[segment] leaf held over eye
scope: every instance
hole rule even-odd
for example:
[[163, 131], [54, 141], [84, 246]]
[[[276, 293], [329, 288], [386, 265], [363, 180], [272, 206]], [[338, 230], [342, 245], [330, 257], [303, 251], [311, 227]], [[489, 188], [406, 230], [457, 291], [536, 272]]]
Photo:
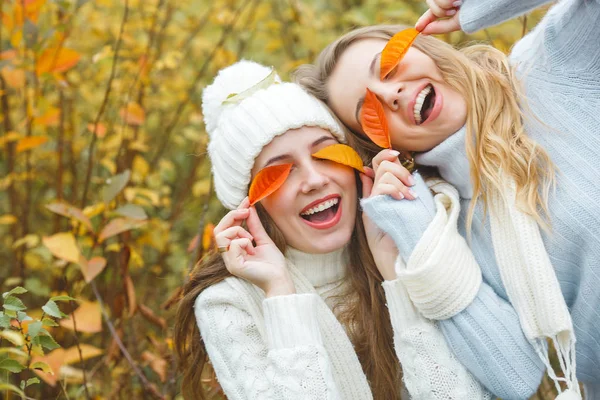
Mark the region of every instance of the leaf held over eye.
[[410, 28], [399, 32], [390, 39], [381, 53], [380, 68], [380, 79], [384, 79], [393, 70], [403, 57], [419, 33], [416, 29]]
[[391, 144], [387, 122], [382, 104], [380, 102], [374, 93], [367, 89], [365, 98], [360, 115], [361, 124], [366, 135], [377, 145], [383, 148], [391, 148]]
[[311, 155], [315, 158], [329, 160], [347, 166], [351, 167], [363, 173], [363, 164], [362, 160], [355, 150], [348, 145], [340, 144], [333, 144], [322, 149]]
[[280, 165], [270, 166], [263, 169], [258, 173], [250, 185], [249, 196], [250, 206], [252, 206], [264, 198], [276, 191], [285, 181], [291, 170], [292, 164], [282, 164]]

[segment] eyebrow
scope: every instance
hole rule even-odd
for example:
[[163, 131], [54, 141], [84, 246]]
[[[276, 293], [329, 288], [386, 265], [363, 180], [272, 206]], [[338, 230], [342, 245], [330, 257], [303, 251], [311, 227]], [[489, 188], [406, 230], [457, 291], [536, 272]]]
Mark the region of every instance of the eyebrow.
[[[364, 103], [365, 97], [364, 95], [359, 98], [355, 110], [355, 118], [359, 125], [359, 126], [363, 126], [360, 120], [359, 114]], [[374, 76], [375, 72], [375, 66], [378, 59], [380, 59], [381, 53], [382, 52], [377, 52], [374, 56], [369, 66], [369, 74]]]
[[[262, 168], [264, 168], [275, 162], [290, 158], [292, 157], [290, 154], [286, 153], [287, 154], [282, 154], [271, 158], [264, 164]], [[336, 141], [335, 137], [329, 136], [322, 136], [313, 142], [309, 147], [313, 148], [326, 141], [331, 140]]]

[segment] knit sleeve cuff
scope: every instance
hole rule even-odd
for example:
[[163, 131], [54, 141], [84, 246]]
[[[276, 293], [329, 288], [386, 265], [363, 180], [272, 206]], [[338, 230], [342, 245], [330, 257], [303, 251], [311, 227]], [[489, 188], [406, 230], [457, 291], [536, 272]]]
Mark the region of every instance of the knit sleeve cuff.
[[435, 206], [432, 194], [420, 174], [414, 173], [415, 184], [412, 188], [419, 196], [414, 200], [398, 200], [386, 195], [376, 196], [361, 200], [361, 206], [369, 218], [382, 230], [391, 236], [403, 258], [407, 261], [435, 214]]
[[546, 3], [551, 2], [548, 0], [463, 0], [460, 10], [459, 17], [459, 22], [463, 31], [468, 33], [472, 33], [522, 15]]
[[464, 238], [460, 235], [457, 229], [457, 221], [460, 211], [460, 202], [458, 194], [455, 188], [444, 182], [436, 184], [437, 193], [435, 197], [437, 212], [416, 246], [408, 261], [406, 269], [397, 269], [397, 276], [404, 284], [411, 299], [417, 308], [426, 318], [438, 320], [449, 318], [466, 308], [474, 299], [482, 281], [481, 270]]
[[318, 296], [314, 294], [291, 294], [293, 295], [277, 296], [263, 300], [263, 306], [267, 340], [270, 349], [283, 349], [306, 345], [315, 345], [322, 346], [322, 339], [320, 331], [316, 312]]

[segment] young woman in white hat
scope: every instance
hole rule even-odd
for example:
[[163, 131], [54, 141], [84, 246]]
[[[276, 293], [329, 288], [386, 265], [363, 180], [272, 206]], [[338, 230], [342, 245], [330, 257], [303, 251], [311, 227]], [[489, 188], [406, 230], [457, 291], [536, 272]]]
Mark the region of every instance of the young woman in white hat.
[[[404, 381], [412, 399], [486, 399], [490, 396], [452, 355], [435, 324], [425, 319], [414, 309], [401, 281], [395, 279], [394, 265], [398, 253], [393, 241], [363, 216], [359, 208], [358, 193], [365, 197], [381, 193], [368, 177], [341, 163], [314, 157], [315, 153], [345, 140], [344, 131], [325, 106], [297, 85], [279, 82], [270, 69], [252, 62], [241, 61], [221, 71], [203, 95], [203, 110], [209, 137], [209, 151], [217, 196], [229, 211], [215, 228], [215, 239], [220, 251], [197, 265], [186, 288], [178, 312], [175, 339], [184, 374], [183, 393], [187, 399], [203, 399], [202, 371], [209, 359], [226, 396], [231, 400], [252, 399], [341, 399], [345, 400], [400, 399]], [[249, 184], [266, 168], [283, 164], [291, 165], [290, 173], [279, 188], [254, 206], [249, 206]]]

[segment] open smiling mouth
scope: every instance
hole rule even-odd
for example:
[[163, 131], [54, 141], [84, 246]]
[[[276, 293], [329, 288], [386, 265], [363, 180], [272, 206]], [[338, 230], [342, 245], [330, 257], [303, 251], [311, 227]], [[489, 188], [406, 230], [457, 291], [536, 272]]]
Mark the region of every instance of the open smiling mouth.
[[341, 218], [341, 197], [334, 195], [324, 199], [315, 204], [308, 205], [300, 214], [300, 217], [310, 226], [317, 229], [327, 229], [336, 225]]
[[419, 93], [416, 99], [413, 112], [416, 124], [419, 125], [423, 123], [428, 119], [432, 112], [436, 99], [436, 95], [434, 87], [430, 83]]

